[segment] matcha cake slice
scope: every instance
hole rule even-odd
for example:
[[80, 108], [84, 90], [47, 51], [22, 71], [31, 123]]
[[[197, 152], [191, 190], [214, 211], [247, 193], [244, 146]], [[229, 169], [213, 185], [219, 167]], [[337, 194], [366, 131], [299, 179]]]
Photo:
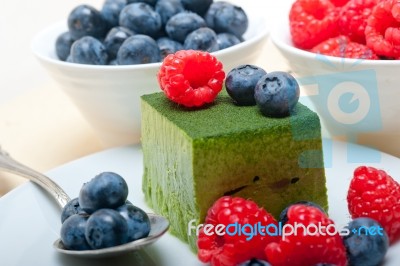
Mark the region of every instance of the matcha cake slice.
[[291, 116], [284, 118], [269, 118], [262, 115], [256, 106], [244, 107], [236, 106], [226, 94], [219, 95], [213, 105], [200, 109], [187, 109], [168, 100], [162, 92], [142, 96], [141, 106], [142, 116], [142, 145], [144, 160], [143, 191], [147, 202], [155, 211], [167, 217], [170, 222], [170, 231], [179, 238], [189, 243], [192, 248], [196, 249], [196, 237], [194, 231], [188, 234], [188, 223], [195, 218], [197, 223], [203, 223], [207, 210], [220, 197], [226, 195], [238, 196], [253, 200], [276, 217], [288, 204], [302, 200], [313, 201], [327, 209], [327, 201], [320, 129], [320, 122], [317, 114], [300, 104], [296, 106]]

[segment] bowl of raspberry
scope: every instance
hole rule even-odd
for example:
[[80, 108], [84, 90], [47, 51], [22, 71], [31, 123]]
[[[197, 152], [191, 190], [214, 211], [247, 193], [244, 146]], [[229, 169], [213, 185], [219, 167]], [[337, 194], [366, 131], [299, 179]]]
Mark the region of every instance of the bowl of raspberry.
[[329, 137], [345, 138], [350, 141], [377, 148], [383, 151], [400, 156], [400, 123], [395, 122], [400, 111], [400, 106], [397, 100], [400, 94], [398, 87], [400, 66], [400, 6], [398, 1], [390, 0], [295, 0], [288, 11], [287, 15], [271, 32], [271, 39], [273, 43], [287, 60], [290, 68], [298, 78], [304, 97], [300, 100], [310, 105], [321, 117], [325, 134]]
[[256, 61], [267, 39], [269, 31], [265, 19], [257, 12], [253, 12], [244, 5], [240, 6], [227, 1], [199, 0], [141, 0], [105, 0], [98, 8], [84, 4], [77, 6], [66, 14], [66, 19], [48, 27], [36, 35], [32, 43], [32, 50], [42, 65], [78, 108], [106, 147], [136, 143], [140, 142], [140, 95], [160, 91], [157, 79], [157, 74], [164, 58], [181, 50], [198, 50], [210, 53], [221, 61], [226, 72], [240, 64], [250, 64]]

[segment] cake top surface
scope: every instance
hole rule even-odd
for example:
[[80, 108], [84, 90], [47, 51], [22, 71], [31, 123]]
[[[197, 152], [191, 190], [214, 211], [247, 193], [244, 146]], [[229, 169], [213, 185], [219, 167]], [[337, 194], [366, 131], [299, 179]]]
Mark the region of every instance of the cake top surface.
[[[296, 106], [289, 117], [281, 118], [272, 118], [264, 116], [256, 106], [239, 106], [235, 105], [232, 99], [224, 92], [219, 94], [214, 103], [198, 109], [187, 108], [179, 105], [167, 99], [163, 92], [159, 92], [142, 96], [142, 101], [144, 101], [187, 134], [191, 139], [224, 136], [233, 134], [266, 130], [278, 133], [289, 130], [298, 138], [303, 139], [318, 138], [320, 133], [320, 128], [319, 119], [316, 113], [312, 111], [307, 107], [299, 103]], [[317, 131], [313, 130], [317, 126]]]

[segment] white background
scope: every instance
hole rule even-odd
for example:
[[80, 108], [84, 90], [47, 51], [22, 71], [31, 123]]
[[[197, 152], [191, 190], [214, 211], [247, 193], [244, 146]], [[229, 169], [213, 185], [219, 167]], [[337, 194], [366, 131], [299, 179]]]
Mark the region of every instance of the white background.
[[[13, 100], [24, 92], [38, 88], [43, 84], [49, 82], [50, 78], [34, 56], [31, 51], [30, 45], [33, 38], [40, 30], [56, 22], [67, 18], [70, 11], [79, 4], [89, 4], [97, 8], [101, 7], [104, 0], [37, 0], [33, 1], [29, 0], [12, 1], [2, 0], [0, 4], [0, 105]], [[287, 15], [287, 7], [294, 0], [281, 0], [277, 1], [269, 0], [235, 0], [234, 2], [240, 5], [257, 10], [257, 12], [262, 12], [268, 20], [269, 25], [273, 27], [274, 21], [283, 15]]]

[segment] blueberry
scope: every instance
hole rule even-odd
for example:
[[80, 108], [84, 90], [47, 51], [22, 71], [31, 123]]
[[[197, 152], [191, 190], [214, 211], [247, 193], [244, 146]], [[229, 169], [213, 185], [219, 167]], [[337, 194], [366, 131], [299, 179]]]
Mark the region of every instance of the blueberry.
[[288, 116], [297, 103], [299, 98], [299, 92], [300, 94], [299, 86], [296, 80], [293, 76], [286, 72], [276, 71], [267, 74], [260, 79], [257, 83], [255, 89], [255, 96], [256, 102], [260, 109], [262, 113], [266, 116], [277, 117], [281, 117]]
[[358, 218], [353, 220], [348, 224], [347, 229], [349, 230], [350, 234], [343, 237], [345, 247], [346, 247], [349, 263], [349, 265], [358, 266], [375, 266], [380, 265], [384, 258], [389, 246], [388, 236], [379, 223], [370, 218]]
[[108, 65], [118, 65], [118, 63], [116, 59], [112, 59], [114, 60], [109, 61]]
[[131, 30], [136, 33], [141, 34], [148, 35], [151, 37], [156, 37], [161, 29], [162, 25], [161, 18], [159, 14], [155, 12], [154, 8], [147, 4], [143, 3], [132, 3], [123, 8], [120, 14], [119, 21], [120, 26], [123, 26]]
[[116, 209], [125, 219], [127, 221], [128, 227], [127, 236], [128, 234], [128, 241], [132, 241], [143, 238], [148, 236], [150, 231], [150, 221], [148, 215], [141, 209], [131, 204], [125, 204]]
[[105, 209], [107, 208], [98, 210], [91, 215], [87, 221], [85, 233], [86, 239], [89, 244], [93, 249], [97, 249], [111, 247], [127, 243], [128, 241], [128, 236], [126, 233], [128, 230], [128, 226], [126, 220], [120, 214], [120, 213], [113, 209]]
[[174, 40], [180, 42], [184, 42], [188, 34], [195, 30], [206, 26], [204, 19], [195, 13], [185, 11], [177, 14], [171, 17], [166, 24], [165, 29], [169, 37]]
[[184, 8], [180, 0], [158, 0], [155, 6], [155, 11], [161, 16], [162, 24], [165, 25], [170, 18], [174, 15], [183, 11], [184, 11]]
[[161, 59], [160, 51], [157, 44], [155, 40], [148, 36], [139, 34], [130, 37], [126, 40], [124, 42], [121, 46], [117, 54], [117, 61], [119, 65], [142, 64], [159, 62]]
[[129, 4], [134, 3], [140, 3], [142, 2], [152, 6], [155, 6], [158, 0], [127, 0], [128, 5]]
[[119, 25], [119, 15], [122, 9], [127, 5], [127, 1], [125, 0], [106, 0], [104, 3], [100, 12], [103, 17], [107, 22], [109, 25], [109, 27], [115, 27]]
[[124, 27], [118, 26], [111, 29], [106, 36], [104, 41], [104, 45], [108, 53], [109, 57], [111, 60], [115, 58], [120, 47], [125, 40], [134, 34], [132, 31]]
[[266, 74], [265, 70], [257, 66], [253, 65], [240, 65], [230, 71], [227, 75], [225, 82], [225, 86], [227, 91], [230, 96], [238, 105], [245, 106], [255, 105], [256, 103], [254, 96], [255, 87], [260, 78]]
[[217, 34], [217, 42], [220, 50], [225, 49], [229, 47], [233, 46], [239, 43], [241, 43], [241, 40], [236, 36], [230, 33], [221, 33]]
[[205, 21], [208, 27], [213, 28], [214, 28], [214, 19], [218, 10], [222, 8], [226, 5], [230, 5], [230, 3], [223, 1], [217, 1], [212, 3], [204, 16]]
[[318, 208], [321, 212], [325, 213], [325, 210], [319, 205], [313, 202], [307, 201], [298, 201], [289, 205], [280, 213], [279, 217], [279, 221], [282, 225], [286, 224], [288, 220], [287, 213], [289, 209], [291, 206], [300, 204], [303, 205], [310, 206]]
[[72, 58], [72, 57], [73, 56], [69, 55], [66, 60], [66, 62], [73, 63]]
[[111, 172], [103, 172], [95, 177], [87, 183], [84, 184], [81, 189], [79, 195], [79, 204], [83, 210], [90, 214], [102, 208], [116, 208], [124, 204], [127, 198], [128, 192], [128, 187], [126, 181], [119, 175], [115, 173]]
[[75, 214], [84, 214], [84, 212], [81, 207], [80, 207], [78, 198], [74, 198], [67, 203], [62, 210], [61, 218], [61, 222], [64, 223], [65, 220], [69, 217]]
[[222, 1], [220, 2], [214, 2], [210, 7], [205, 15], [205, 19], [207, 23], [208, 27], [212, 28], [215, 32], [219, 33], [226, 32], [231, 33], [239, 37], [240, 37], [244, 34], [248, 27], [248, 18], [244, 10], [240, 7], [227, 2]]
[[65, 220], [61, 227], [60, 236], [61, 240], [63, 244], [66, 249], [75, 250], [88, 250], [92, 248], [89, 245], [86, 240], [85, 233], [86, 226], [88, 218], [88, 215], [74, 214]]
[[239, 266], [270, 266], [272, 265], [267, 262], [263, 260], [257, 259], [252, 259], [247, 261], [246, 261], [238, 265]]
[[69, 56], [71, 47], [74, 41], [74, 40], [69, 32], [64, 32], [57, 37], [55, 46], [57, 55], [60, 60], [65, 61], [68, 57]]
[[184, 42], [184, 49], [187, 50], [200, 50], [209, 52], [213, 52], [219, 50], [219, 47], [217, 41], [217, 36], [215, 32], [211, 29], [206, 27], [202, 27], [190, 33], [186, 38]]
[[167, 55], [172, 54], [178, 51], [183, 49], [183, 45], [182, 44], [171, 39], [167, 37], [164, 37], [157, 39], [157, 44], [160, 50], [161, 56], [163, 60]]
[[106, 65], [108, 60], [108, 55], [104, 46], [100, 41], [90, 36], [86, 36], [74, 42], [71, 48], [71, 59], [73, 63], [85, 64], [100, 65]]
[[88, 5], [79, 5], [71, 11], [68, 17], [68, 27], [71, 35], [73, 39], [77, 40], [85, 36], [91, 36], [100, 39], [104, 37], [109, 27], [107, 22], [103, 18], [99, 11], [93, 7]]
[[204, 15], [210, 6], [212, 4], [213, 0], [181, 0], [182, 3], [185, 9], [196, 13], [202, 16]]

